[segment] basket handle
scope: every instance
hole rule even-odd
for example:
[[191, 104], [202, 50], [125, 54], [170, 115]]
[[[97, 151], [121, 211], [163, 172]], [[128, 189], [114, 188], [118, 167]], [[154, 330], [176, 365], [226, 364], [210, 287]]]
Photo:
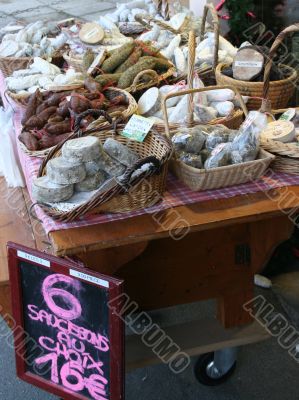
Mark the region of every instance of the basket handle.
[[[169, 20], [170, 18], [170, 12], [169, 1], [167, 0], [158, 0], [157, 3], [157, 10], [159, 14], [163, 16], [166, 20]], [[162, 15], [163, 9], [163, 4], [165, 4], [165, 7], [164, 12]]]
[[177, 93], [171, 93], [165, 96], [163, 100], [163, 104], [162, 105], [165, 122], [166, 133], [167, 137], [171, 138], [168, 118], [168, 114], [166, 104], [167, 100], [171, 98], [185, 95], [197, 93], [214, 90], [223, 89], [230, 89], [234, 91], [240, 103], [242, 110], [246, 116], [248, 115], [248, 111], [243, 99], [240, 93], [236, 87], [227, 85], [225, 86], [213, 86], [200, 88], [196, 89], [192, 89], [181, 91]]
[[202, 21], [200, 39], [202, 41], [204, 40], [205, 28], [208, 12], [210, 12], [212, 17], [212, 23], [214, 31], [214, 38], [215, 44], [214, 48], [213, 69], [215, 69], [218, 63], [219, 38], [220, 33], [219, 20], [216, 10], [213, 4], [209, 4], [205, 5], [204, 10]]
[[299, 31], [299, 23], [296, 23], [286, 28], [281, 32], [278, 35], [271, 47], [267, 60], [264, 73], [264, 77], [263, 98], [261, 108], [261, 112], [266, 112], [271, 111], [271, 105], [268, 97], [270, 85], [270, 75], [273, 63], [273, 59], [279, 47], [282, 43], [285, 38], [290, 34]]
[[185, 25], [184, 23], [180, 30], [175, 29], [173, 28], [168, 24], [164, 22], [151, 17], [150, 15], [144, 14], [138, 14], [136, 15], [135, 16], [135, 20], [144, 26], [147, 30], [151, 30], [152, 28], [153, 27], [149, 24], [152, 22], [159, 26], [160, 28], [168, 31], [174, 34], [175, 35], [182, 33], [182, 30]]
[[113, 121], [110, 115], [105, 111], [103, 110], [89, 109], [84, 112], [76, 116], [75, 121], [74, 128], [74, 132], [78, 134], [80, 131], [80, 124], [82, 120], [86, 117], [90, 115], [94, 117], [95, 118], [104, 117], [108, 123], [112, 125], [113, 123]]
[[141, 72], [137, 74], [130, 88], [131, 89], [134, 91], [136, 90], [137, 86], [138, 85], [141, 78], [145, 75], [149, 76], [152, 81], [153, 84], [158, 84], [160, 79], [159, 76], [156, 71], [148, 69], [148, 70], [141, 71]]
[[[191, 91], [193, 88], [194, 68], [195, 64], [195, 58], [196, 38], [195, 33], [193, 30], [189, 32], [188, 51], [188, 75], [187, 79], [188, 83], [188, 87]], [[188, 97], [188, 111], [187, 120], [188, 126], [192, 124], [194, 120], [194, 116], [193, 93], [190, 93]]]
[[153, 163], [154, 168], [148, 171], [144, 172], [138, 176], [138, 182], [141, 178], [143, 179], [147, 176], [152, 175], [155, 173], [159, 173], [159, 172], [161, 168], [161, 163], [159, 159], [154, 156], [149, 156], [137, 161], [133, 166], [126, 171], [121, 180], [121, 185], [128, 189], [130, 188], [131, 176], [132, 178], [133, 173], [139, 169], [144, 165], [149, 163]]

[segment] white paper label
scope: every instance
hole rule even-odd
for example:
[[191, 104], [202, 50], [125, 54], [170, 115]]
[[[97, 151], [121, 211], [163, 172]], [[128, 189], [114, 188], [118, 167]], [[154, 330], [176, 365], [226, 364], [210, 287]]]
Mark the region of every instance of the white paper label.
[[35, 262], [36, 263], [40, 264], [49, 268], [51, 266], [50, 261], [40, 258], [30, 254], [26, 253], [22, 251], [18, 250], [17, 253], [18, 257], [22, 258], [26, 260]]
[[154, 122], [144, 117], [134, 114], [130, 119], [123, 131], [122, 135], [130, 139], [142, 142], [145, 138], [154, 124]]
[[296, 109], [289, 109], [284, 113], [283, 113], [279, 119], [280, 120], [287, 121], [291, 121], [294, 117], [296, 113]]
[[89, 282], [102, 286], [106, 288], [109, 288], [109, 282], [105, 280], [92, 276], [88, 274], [71, 269], [69, 270], [70, 276], [76, 277]]
[[94, 27], [96, 28], [94, 28], [85, 35], [85, 38], [88, 39], [89, 39], [96, 35], [98, 32], [99, 31], [98, 28]]
[[239, 67], [256, 68], [261, 68], [263, 66], [263, 62], [259, 61], [235, 61], [234, 65], [236, 66], [234, 67]]

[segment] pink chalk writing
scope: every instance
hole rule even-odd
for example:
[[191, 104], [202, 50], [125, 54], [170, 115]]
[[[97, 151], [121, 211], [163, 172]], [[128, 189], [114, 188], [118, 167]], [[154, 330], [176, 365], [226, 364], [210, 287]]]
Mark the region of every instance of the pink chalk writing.
[[104, 364], [100, 355], [109, 351], [109, 342], [108, 338], [99, 332], [95, 332], [75, 324], [73, 321], [81, 317], [82, 313], [82, 307], [79, 300], [74, 294], [67, 291], [68, 286], [76, 291], [80, 291], [80, 282], [62, 274], [54, 274], [49, 276], [43, 281], [42, 288], [42, 294], [46, 304], [51, 312], [41, 309], [32, 303], [27, 306], [29, 319], [37, 323], [54, 329], [55, 337], [40, 336], [38, 340], [40, 345], [49, 353], [38, 358], [34, 361], [37, 365], [42, 366], [50, 363], [51, 367], [51, 381], [56, 384], [60, 384], [67, 389], [77, 393], [87, 391], [92, 399], [99, 400], [108, 400], [107, 387], [108, 381], [105, 376], [103, 368]]
[[[73, 320], [78, 318], [81, 316], [82, 310], [80, 302], [70, 293], [63, 289], [55, 288], [54, 289], [53, 285], [63, 282], [68, 284], [72, 286], [78, 287], [79, 282], [67, 276], [59, 274], [55, 274], [49, 276], [44, 280], [42, 288], [42, 292], [45, 300], [48, 306], [53, 313], [62, 318], [66, 320]], [[60, 297], [70, 306], [69, 310], [57, 306], [53, 298], [56, 297]]]

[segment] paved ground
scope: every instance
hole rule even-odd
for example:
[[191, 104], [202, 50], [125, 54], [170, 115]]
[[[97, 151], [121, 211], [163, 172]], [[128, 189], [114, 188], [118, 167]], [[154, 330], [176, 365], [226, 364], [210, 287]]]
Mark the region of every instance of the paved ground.
[[110, 0], [106, 1], [94, 0], [62, 0], [27, 0], [23, 1], [19, 0], [0, 0], [0, 27], [17, 20], [26, 22], [30, 22], [41, 19], [52, 20], [57, 20], [72, 17], [80, 17], [87, 20], [95, 20], [100, 15], [109, 12], [115, 8], [117, 2], [121, 2], [125, 0]]
[[[254, 400], [298, 400], [298, 385], [299, 365], [280, 347], [275, 339], [271, 340], [253, 345], [242, 347], [239, 352], [237, 369], [229, 381], [219, 387], [207, 387], [198, 383], [193, 374], [192, 366], [180, 375], [174, 375], [164, 364], [134, 371], [126, 376], [126, 400]], [[55, 400], [56, 398], [21, 381], [16, 378], [13, 349], [1, 339], [0, 344], [0, 399], [11, 400]], [[209, 302], [200, 305], [194, 304], [187, 307], [183, 306], [167, 311], [166, 319], [175, 321], [191, 319], [199, 316], [204, 317], [211, 313], [213, 304]], [[3, 335], [3, 325], [0, 320], [0, 330]]]

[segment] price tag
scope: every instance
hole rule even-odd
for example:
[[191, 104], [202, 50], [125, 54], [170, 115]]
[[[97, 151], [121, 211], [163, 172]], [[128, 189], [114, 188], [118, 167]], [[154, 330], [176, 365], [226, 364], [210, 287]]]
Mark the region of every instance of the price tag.
[[296, 109], [290, 108], [292, 109], [288, 109], [285, 113], [283, 113], [279, 119], [280, 120], [287, 121], [291, 121], [294, 117], [296, 113]]
[[139, 142], [143, 142], [150, 130], [154, 124], [154, 122], [144, 117], [140, 116], [134, 114], [130, 119], [126, 126], [125, 127], [122, 133], [122, 136], [124, 136], [132, 140], [135, 140]]
[[235, 65], [236, 67], [255, 68], [262, 68], [263, 64], [263, 62], [257, 61], [235, 61]]

